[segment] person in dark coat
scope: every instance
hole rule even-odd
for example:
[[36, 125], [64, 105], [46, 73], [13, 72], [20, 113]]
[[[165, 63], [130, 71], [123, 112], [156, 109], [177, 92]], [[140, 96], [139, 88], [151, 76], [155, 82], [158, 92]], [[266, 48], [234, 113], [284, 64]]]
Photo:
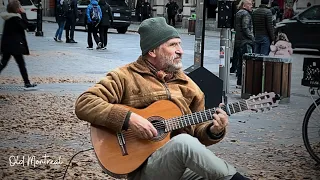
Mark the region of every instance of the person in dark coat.
[[151, 4], [147, 1], [149, 0], [145, 0], [142, 4], [141, 7], [141, 11], [142, 21], [151, 17], [151, 10], [152, 12]]
[[54, 40], [58, 42], [62, 42], [62, 40], [61, 39], [64, 28], [66, 21], [66, 15], [68, 8], [66, 0], [57, 0], [56, 13], [56, 21], [58, 24], [58, 28], [55, 35]]
[[68, 9], [66, 15], [66, 21], [65, 25], [66, 35], [66, 43], [77, 43], [74, 39], [74, 35], [76, 20], [78, 17], [77, 0], [64, 0], [67, 1], [68, 7]]
[[99, 3], [102, 13], [102, 18], [99, 27], [100, 41], [102, 44], [102, 49], [106, 49], [108, 37], [107, 38], [108, 32], [108, 30], [113, 22], [113, 17], [111, 8], [109, 4], [104, 0], [100, 0]]
[[25, 28], [26, 30], [28, 25], [26, 16], [25, 11], [21, 6], [20, 2], [17, 0], [13, 0], [8, 2], [7, 8], [7, 12], [2, 13], [1, 16], [5, 21], [4, 26], [1, 43], [1, 49], [2, 57], [0, 65], [0, 73], [6, 67], [9, 60], [13, 55], [18, 65], [21, 74], [24, 81], [25, 87], [27, 89], [34, 88], [37, 84], [31, 84], [28, 75], [23, 55], [29, 55], [29, 50], [26, 39], [25, 32]]
[[173, 1], [175, 0], [169, 0], [169, 3], [166, 4], [168, 19], [168, 23], [170, 26], [172, 21], [172, 25], [174, 28], [175, 24], [175, 17], [179, 8], [179, 7], [176, 2]]
[[137, 0], [135, 11], [135, 15], [137, 19], [138, 22], [141, 22], [141, 9], [142, 1], [144, 0]]

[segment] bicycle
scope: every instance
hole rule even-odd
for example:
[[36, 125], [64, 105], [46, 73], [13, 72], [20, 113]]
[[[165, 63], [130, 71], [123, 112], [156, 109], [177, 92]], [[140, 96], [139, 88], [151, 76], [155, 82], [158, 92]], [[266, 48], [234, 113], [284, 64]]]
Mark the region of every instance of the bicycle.
[[[301, 84], [305, 86], [309, 86], [310, 96], [313, 102], [308, 109], [304, 117], [302, 128], [302, 133], [304, 144], [308, 152], [313, 159], [320, 165], [320, 59], [314, 58], [304, 58], [303, 70], [304, 72], [302, 82]], [[313, 97], [317, 91], [318, 99], [316, 99]]]

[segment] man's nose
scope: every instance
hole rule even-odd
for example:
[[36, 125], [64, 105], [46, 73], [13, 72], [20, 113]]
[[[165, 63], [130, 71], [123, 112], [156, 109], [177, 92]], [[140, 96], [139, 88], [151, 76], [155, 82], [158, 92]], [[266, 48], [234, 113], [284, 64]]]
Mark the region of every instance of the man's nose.
[[181, 46], [182, 45], [178, 45], [178, 47], [176, 51], [176, 53], [178, 53], [182, 55], [184, 52]]

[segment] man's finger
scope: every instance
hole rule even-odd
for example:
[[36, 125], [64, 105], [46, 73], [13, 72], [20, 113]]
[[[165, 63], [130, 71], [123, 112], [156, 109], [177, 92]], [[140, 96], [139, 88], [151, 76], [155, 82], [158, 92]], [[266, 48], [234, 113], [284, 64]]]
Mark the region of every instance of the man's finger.
[[220, 118], [217, 114], [213, 114], [214, 119], [217, 123], [218, 124], [222, 123], [221, 122]]
[[222, 114], [227, 115], [227, 113], [223, 110], [220, 108], [219, 107], [216, 111], [217, 114], [221, 113]]
[[218, 115], [220, 119], [220, 124], [223, 126], [225, 126], [227, 123], [226, 119], [224, 118], [226, 118], [224, 114], [218, 114]]
[[154, 137], [155, 137], [159, 134], [158, 133], [156, 129], [153, 125], [151, 125], [151, 129], [150, 129], [153, 136]]
[[150, 131], [152, 130], [146, 130], [145, 133], [146, 131], [147, 139], [151, 139], [153, 136], [152, 132]]

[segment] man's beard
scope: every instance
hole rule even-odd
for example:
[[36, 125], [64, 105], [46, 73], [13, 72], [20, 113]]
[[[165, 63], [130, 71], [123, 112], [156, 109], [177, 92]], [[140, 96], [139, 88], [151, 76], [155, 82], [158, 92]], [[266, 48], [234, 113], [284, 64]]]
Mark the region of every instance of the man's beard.
[[[161, 67], [165, 69], [162, 69], [167, 72], [171, 72], [174, 73], [178, 71], [182, 68], [182, 63], [181, 61], [182, 55], [178, 54], [172, 55], [174, 56], [166, 55], [161, 53], [162, 60], [161, 63]], [[180, 60], [178, 63], [173, 61], [176, 61], [174, 60], [178, 61], [178, 57]]]

